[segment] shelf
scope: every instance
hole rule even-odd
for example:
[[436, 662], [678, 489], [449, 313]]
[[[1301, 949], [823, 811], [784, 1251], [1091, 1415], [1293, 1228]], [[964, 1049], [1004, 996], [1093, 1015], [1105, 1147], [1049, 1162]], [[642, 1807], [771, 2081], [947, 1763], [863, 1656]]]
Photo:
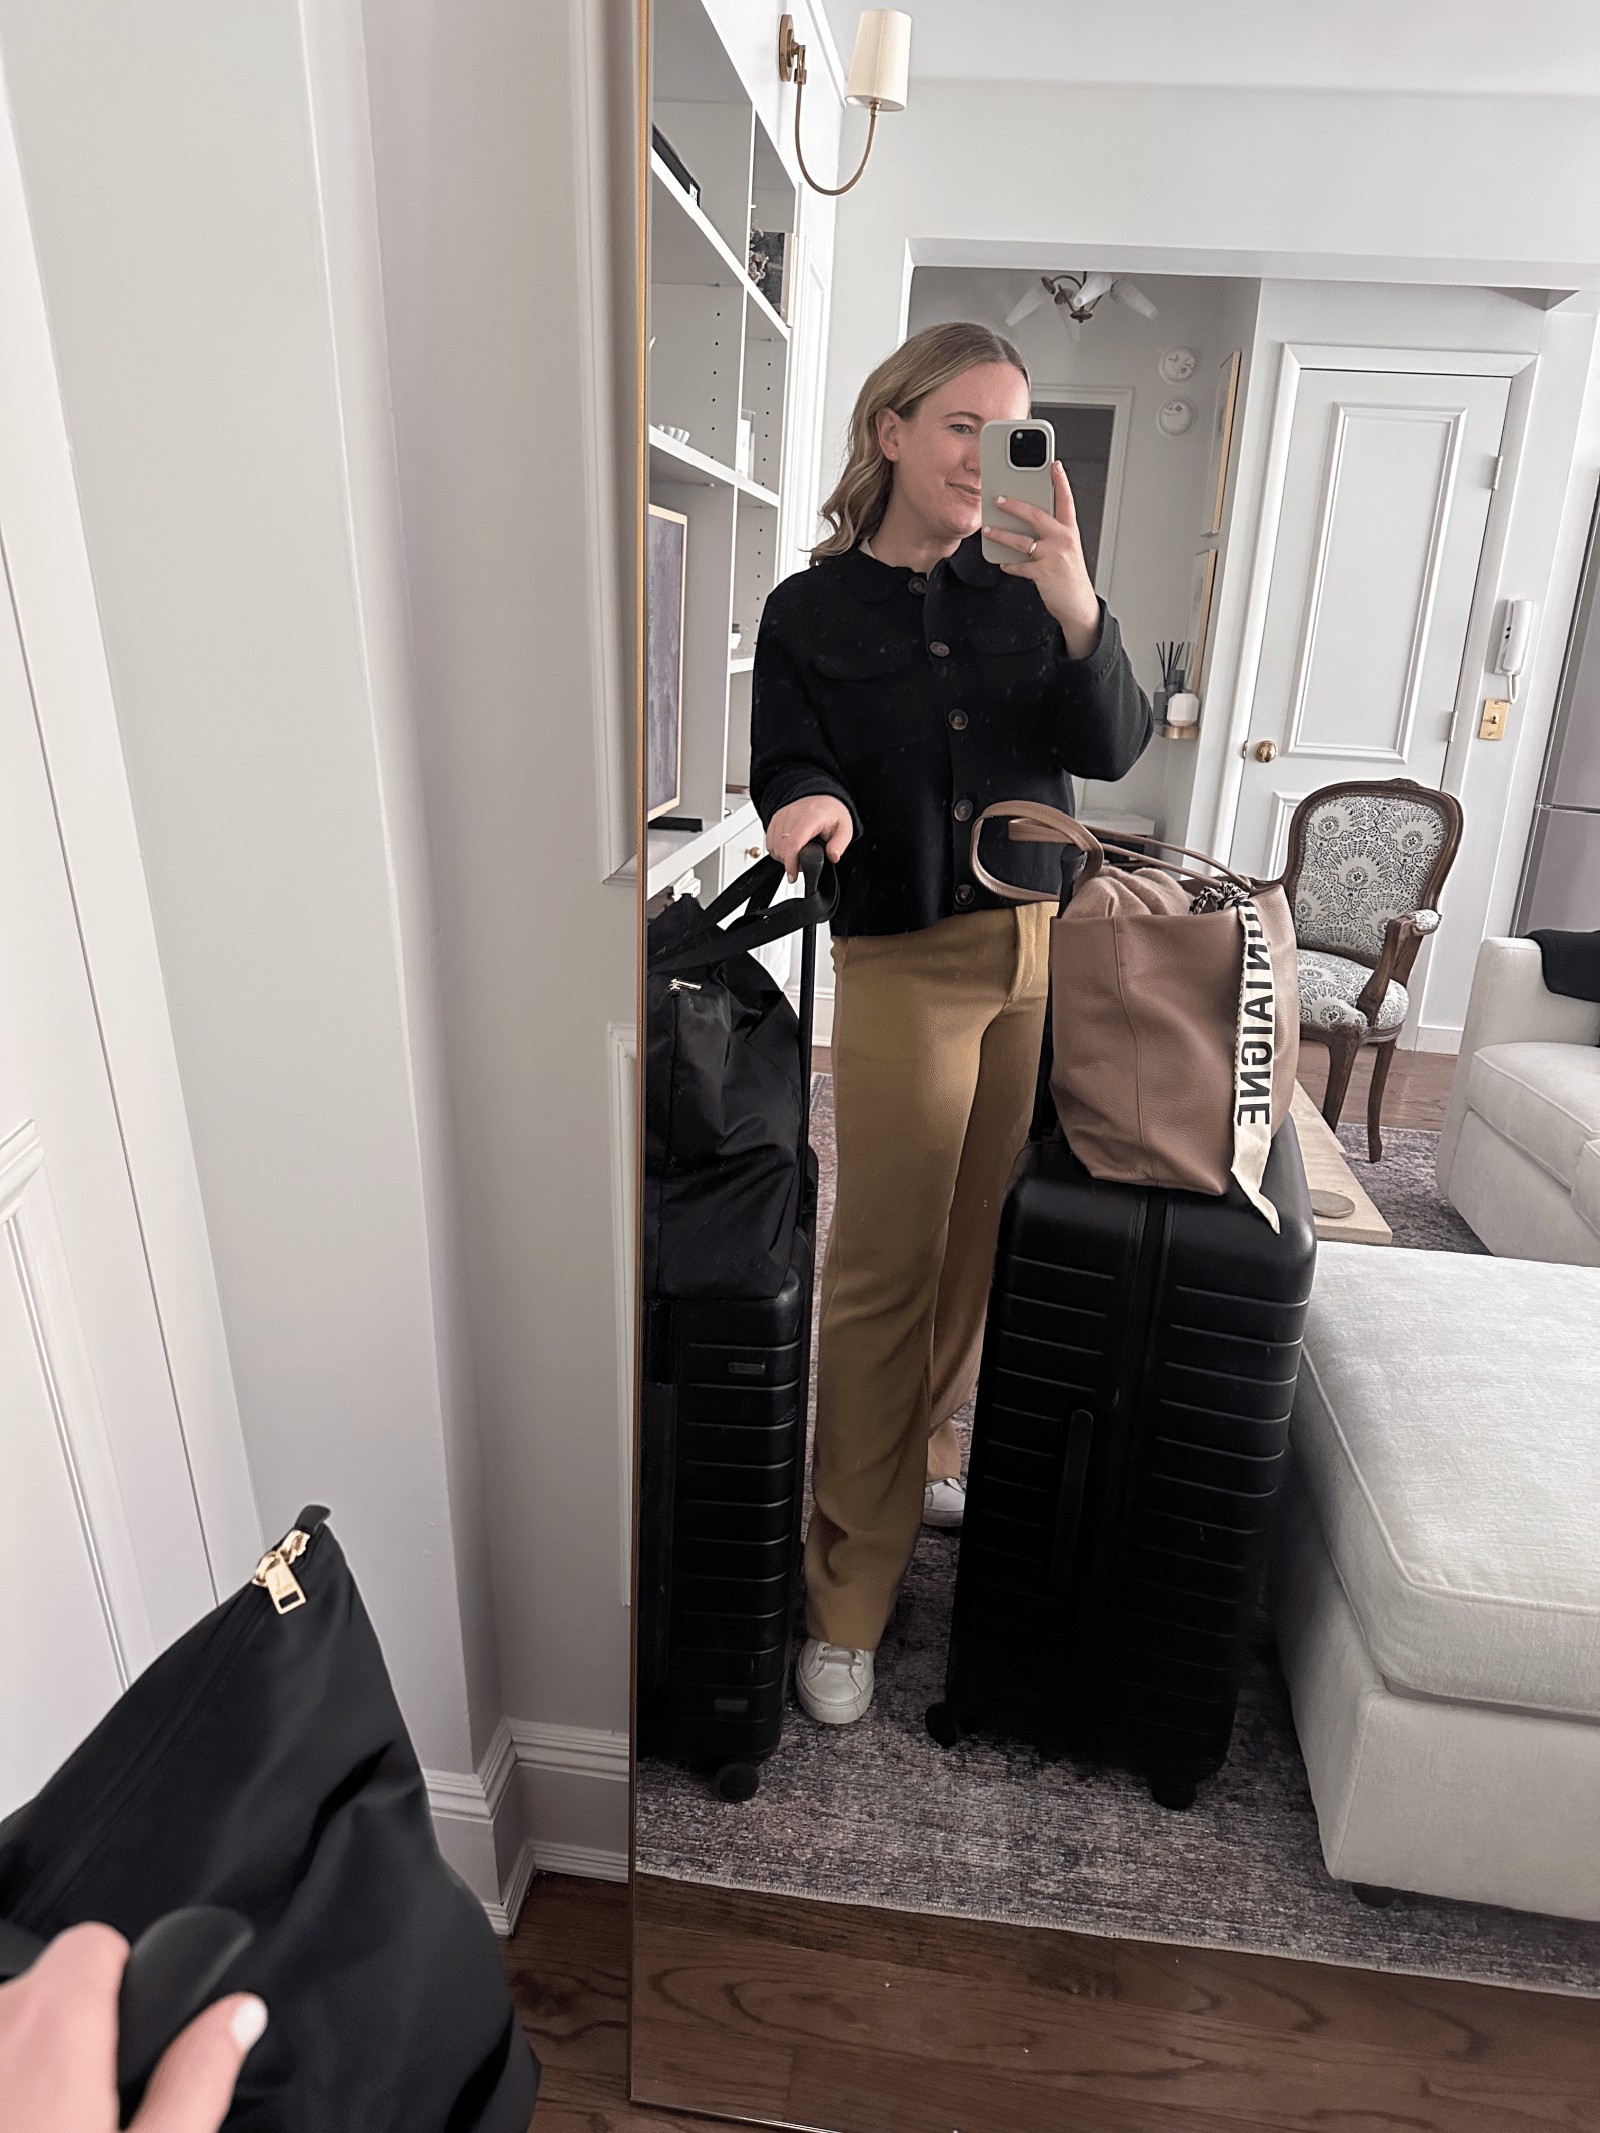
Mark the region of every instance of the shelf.
[[753, 672], [754, 662], [754, 654], [736, 654], [729, 657], [729, 675], [739, 675]]
[[648, 432], [652, 475], [668, 483], [689, 481], [702, 485], [725, 484], [751, 499], [774, 509], [780, 508], [780, 498], [776, 493], [751, 479], [737, 474], [732, 467], [668, 436], [665, 431], [651, 425]]
[[651, 247], [651, 280], [657, 283], [741, 289], [762, 319], [768, 335], [788, 342], [790, 328], [751, 281], [745, 262], [739, 261], [715, 226], [678, 183], [657, 153], [651, 150], [651, 172], [658, 194], [672, 210], [654, 217]]
[[759, 828], [759, 817], [753, 803], [747, 800], [734, 811], [700, 832], [651, 831], [648, 838], [647, 900], [669, 887], [680, 877], [720, 851], [724, 845]]

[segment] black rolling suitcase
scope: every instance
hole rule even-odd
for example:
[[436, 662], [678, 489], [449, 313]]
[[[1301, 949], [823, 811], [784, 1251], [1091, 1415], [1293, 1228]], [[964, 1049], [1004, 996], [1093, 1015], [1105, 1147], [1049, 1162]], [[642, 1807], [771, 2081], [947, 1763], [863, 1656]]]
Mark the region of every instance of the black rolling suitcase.
[[1278, 1235], [1233, 1187], [1225, 1198], [1095, 1182], [1058, 1135], [1031, 1143], [1019, 1160], [1003, 1211], [979, 1384], [943, 1702], [928, 1711], [929, 1730], [943, 1746], [983, 1727], [1034, 1741], [1047, 1755], [1077, 1754], [1145, 1772], [1158, 1803], [1181, 1809], [1226, 1757], [1259, 1599], [1314, 1266], [1315, 1233], [1297, 1137], [1287, 1121], [1273, 1143], [1262, 1187], [1281, 1215]]
[[[759, 1788], [759, 1765], [781, 1740], [803, 1490], [817, 1197], [815, 1158], [809, 1146], [809, 1100], [817, 927], [832, 903], [817, 887], [819, 851], [807, 853], [805, 902], [774, 905], [767, 926], [750, 917], [729, 930], [730, 943], [777, 937], [774, 927], [803, 930], [799, 1017], [790, 1033], [772, 981], [747, 955], [723, 969], [737, 990], [767, 1012], [759, 1044], [798, 1046], [798, 1130], [791, 1142], [798, 1180], [787, 1266], [774, 1294], [647, 1294], [644, 1307], [639, 1531], [638, 1740], [641, 1753], [670, 1757], [707, 1771], [724, 1799], [746, 1800]], [[728, 1286], [746, 1261], [728, 1248], [728, 1230], [750, 1203], [737, 1159], [724, 1172], [733, 1203], [719, 1232], [711, 1183], [702, 1202], [708, 1221], [706, 1251], [661, 1251], [658, 1263], [698, 1290], [707, 1266]], [[704, 915], [737, 908], [748, 876]], [[680, 954], [651, 958], [656, 969], [699, 968]], [[658, 1149], [657, 1170], [671, 1173], [670, 1150]]]

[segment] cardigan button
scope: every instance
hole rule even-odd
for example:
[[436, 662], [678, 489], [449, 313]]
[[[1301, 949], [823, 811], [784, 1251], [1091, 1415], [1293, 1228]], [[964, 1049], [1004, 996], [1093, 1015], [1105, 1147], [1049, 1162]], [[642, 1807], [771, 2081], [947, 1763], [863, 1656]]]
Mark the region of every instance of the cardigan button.
[[948, 657], [950, 653], [950, 647], [942, 641], [934, 640], [929, 643], [929, 651], [934, 657], [942, 659]]
[[919, 575], [911, 577], [908, 581], [907, 590], [914, 595], [921, 595], [925, 593], [927, 588], [926, 578]]
[[953, 811], [956, 822], [965, 823], [971, 819], [973, 812], [973, 803], [967, 799], [962, 799], [955, 804]]
[[971, 905], [974, 899], [975, 892], [972, 886], [968, 884], [962, 884], [955, 890], [955, 900], [958, 905], [963, 907]]
[[968, 715], [964, 710], [956, 709], [950, 712], [948, 716], [948, 723], [951, 729], [957, 732], [965, 731], [969, 723]]

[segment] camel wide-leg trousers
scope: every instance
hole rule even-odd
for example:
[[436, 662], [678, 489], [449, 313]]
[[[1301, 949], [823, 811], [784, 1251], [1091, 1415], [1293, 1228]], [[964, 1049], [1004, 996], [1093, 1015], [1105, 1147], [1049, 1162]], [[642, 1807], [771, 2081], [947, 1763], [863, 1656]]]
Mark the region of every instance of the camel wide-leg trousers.
[[809, 1633], [833, 1644], [876, 1649], [917, 1538], [925, 1479], [959, 1473], [959, 1447], [949, 1419], [975, 1387], [1001, 1201], [1032, 1114], [1047, 992], [1049, 906], [960, 914], [913, 935], [851, 937], [834, 945], [836, 984], [832, 1055], [838, 1154], [836, 1204], [822, 1279], [812, 1517], [805, 1552]]

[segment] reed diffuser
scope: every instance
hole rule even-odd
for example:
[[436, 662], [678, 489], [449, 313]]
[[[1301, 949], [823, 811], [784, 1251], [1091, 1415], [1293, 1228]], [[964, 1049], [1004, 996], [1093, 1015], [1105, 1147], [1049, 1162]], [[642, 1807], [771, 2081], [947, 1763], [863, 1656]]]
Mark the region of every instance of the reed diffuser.
[[1162, 684], [1156, 695], [1155, 708], [1157, 722], [1164, 734], [1175, 738], [1192, 739], [1196, 735], [1199, 713], [1199, 697], [1185, 687], [1193, 648], [1187, 643], [1158, 641], [1157, 648], [1162, 674]]

